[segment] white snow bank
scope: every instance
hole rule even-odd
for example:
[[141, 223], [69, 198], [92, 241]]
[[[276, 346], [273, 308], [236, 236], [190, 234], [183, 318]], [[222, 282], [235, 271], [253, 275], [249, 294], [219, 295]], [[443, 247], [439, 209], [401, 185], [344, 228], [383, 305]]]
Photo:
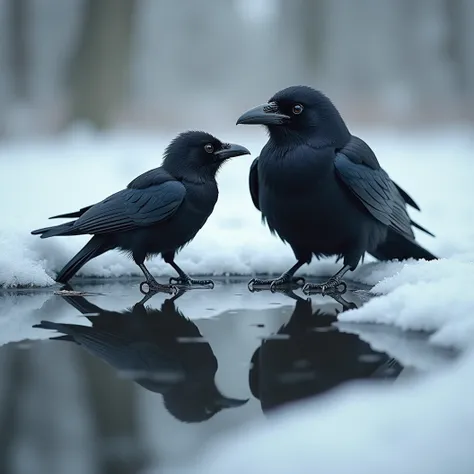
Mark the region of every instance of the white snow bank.
[[[125, 132], [105, 135], [66, 134], [55, 140], [39, 140], [28, 142], [0, 142], [0, 196], [2, 220], [0, 230], [0, 286], [32, 285], [43, 286], [53, 283], [51, 278], [86, 241], [89, 237], [73, 237], [42, 240], [29, 234], [32, 229], [63, 221], [48, 221], [48, 216], [75, 210], [98, 201], [123, 187], [137, 175], [160, 164], [163, 150], [173, 135], [154, 136]], [[372, 146], [383, 165], [395, 180], [411, 194], [422, 208], [423, 213], [412, 212], [413, 218], [437, 234], [436, 240], [420, 234], [420, 242], [444, 257], [455, 257], [462, 261], [474, 257], [474, 209], [471, 204], [474, 194], [471, 178], [474, 174], [474, 163], [471, 158], [471, 137], [467, 131], [459, 130], [448, 133], [404, 134], [365, 131], [359, 132]], [[265, 272], [278, 273], [294, 263], [291, 250], [270, 234], [260, 221], [260, 215], [252, 205], [247, 186], [248, 172], [252, 157], [237, 157], [225, 165], [219, 175], [220, 195], [215, 211], [196, 238], [178, 257], [179, 264], [192, 274], [249, 274]], [[110, 252], [87, 264], [79, 274], [85, 276], [115, 277], [127, 275], [139, 275], [139, 270], [127, 257], [117, 252]], [[247, 135], [237, 127], [227, 132], [214, 132], [223, 139], [245, 144], [256, 157], [266, 139], [264, 131], [256, 129]], [[353, 277], [373, 284], [393, 272], [394, 264], [363, 267]], [[315, 262], [303, 272], [325, 276], [339, 267], [332, 259], [324, 262]], [[158, 276], [172, 274], [171, 269], [156, 257], [150, 263], [150, 270]]]
[[474, 263], [443, 259], [432, 262], [401, 263], [396, 266], [392, 266], [392, 270], [399, 265], [399, 271], [381, 281], [372, 288], [371, 293], [385, 295], [384, 297], [374, 298], [358, 309], [344, 312], [339, 317], [340, 322], [365, 322], [391, 324], [403, 330], [425, 331], [432, 333], [430, 340], [436, 345], [466, 349], [474, 344], [474, 294], [471, 289], [474, 282]]
[[474, 406], [472, 402], [474, 395], [474, 352], [453, 368], [423, 379], [409, 380], [395, 384], [352, 384], [338, 390], [332, 394], [285, 409], [268, 421], [246, 425], [233, 434], [222, 437], [189, 464], [160, 470], [166, 474], [183, 473], [231, 474], [274, 473], [306, 473], [323, 472], [327, 474], [418, 474], [422, 473], [437, 474], [471, 474], [474, 470], [474, 452], [471, 445], [474, 435]]

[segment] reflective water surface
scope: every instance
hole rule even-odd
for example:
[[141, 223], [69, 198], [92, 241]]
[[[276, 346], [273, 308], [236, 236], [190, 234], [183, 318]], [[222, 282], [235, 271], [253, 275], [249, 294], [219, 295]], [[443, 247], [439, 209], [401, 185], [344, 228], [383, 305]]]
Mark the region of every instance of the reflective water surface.
[[307, 397], [319, 396], [344, 383], [359, 379], [378, 379], [394, 383], [402, 377], [419, 375], [453, 361], [455, 354], [435, 348], [427, 343], [427, 335], [401, 332], [389, 327], [336, 323], [338, 313], [361, 305], [371, 297], [366, 288], [352, 287], [343, 297], [315, 296], [308, 299], [299, 291], [292, 293], [248, 292], [245, 280], [218, 281], [214, 290], [194, 290], [173, 296], [158, 294], [143, 302], [136, 282], [84, 282], [74, 286], [81, 296], [58, 296], [51, 289], [0, 292], [0, 473], [119, 473], [158, 472], [161, 461], [189, 456], [213, 438], [250, 420], [268, 418], [279, 407]]

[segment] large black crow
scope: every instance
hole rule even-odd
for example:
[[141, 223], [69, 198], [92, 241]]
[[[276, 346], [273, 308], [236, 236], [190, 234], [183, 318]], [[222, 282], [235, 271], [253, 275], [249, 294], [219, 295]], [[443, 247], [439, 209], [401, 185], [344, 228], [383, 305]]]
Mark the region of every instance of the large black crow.
[[345, 289], [345, 284], [341, 280], [348, 270], [354, 270], [366, 251], [381, 260], [416, 258], [429, 260], [437, 258], [416, 242], [412, 226], [428, 232], [410, 219], [406, 209], [407, 204], [419, 209], [411, 197], [394, 183], [379, 164], [371, 148], [361, 139], [351, 134], [335, 106], [324, 94], [307, 86], [293, 86], [278, 92], [265, 104], [249, 110], [238, 119], [237, 124], [264, 124], [269, 132], [269, 139], [258, 158], [252, 163], [250, 173], [250, 191], [254, 205], [259, 209], [270, 230], [291, 246], [297, 260], [294, 266], [275, 280], [251, 280], [250, 285], [270, 285], [273, 290], [279, 285], [298, 284], [305, 279], [294, 277], [294, 273], [314, 256], [337, 256], [343, 259], [344, 267], [323, 284], [306, 284], [303, 291], [339, 291], [340, 285]]

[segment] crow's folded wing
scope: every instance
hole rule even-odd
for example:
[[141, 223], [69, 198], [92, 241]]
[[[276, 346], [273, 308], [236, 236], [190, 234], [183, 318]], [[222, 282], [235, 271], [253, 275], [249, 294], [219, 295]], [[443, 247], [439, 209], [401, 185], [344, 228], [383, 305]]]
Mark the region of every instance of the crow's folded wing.
[[101, 234], [127, 231], [153, 225], [170, 218], [177, 210], [185, 198], [186, 190], [183, 184], [178, 181], [167, 181], [161, 184], [142, 189], [125, 189], [114, 194], [102, 201], [92, 206], [74, 222], [73, 231], [83, 234]]
[[405, 201], [395, 185], [388, 175], [380, 166], [374, 154], [368, 145], [357, 137], [353, 137], [348, 145], [337, 152], [335, 160], [335, 167], [337, 175], [341, 180], [374, 218], [410, 240], [414, 240], [414, 234], [411, 225], [411, 220], [407, 213]]
[[[160, 167], [148, 171], [138, 176], [128, 184], [127, 188], [132, 189], [145, 189], [149, 187], [159, 185], [174, 179], [167, 171]], [[48, 219], [67, 218], [78, 218], [95, 205], [90, 205], [80, 209], [80, 210], [54, 216], [53, 216]]]

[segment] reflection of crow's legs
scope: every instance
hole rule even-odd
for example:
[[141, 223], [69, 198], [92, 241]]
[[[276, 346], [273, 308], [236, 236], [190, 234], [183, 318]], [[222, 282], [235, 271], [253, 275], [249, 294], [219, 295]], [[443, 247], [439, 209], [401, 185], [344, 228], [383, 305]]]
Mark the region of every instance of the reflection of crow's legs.
[[[174, 304], [174, 302], [184, 294], [187, 290], [186, 288], [179, 288], [176, 294], [169, 298], [167, 298], [163, 304]], [[143, 306], [154, 296], [160, 292], [149, 292], [135, 305]]]

